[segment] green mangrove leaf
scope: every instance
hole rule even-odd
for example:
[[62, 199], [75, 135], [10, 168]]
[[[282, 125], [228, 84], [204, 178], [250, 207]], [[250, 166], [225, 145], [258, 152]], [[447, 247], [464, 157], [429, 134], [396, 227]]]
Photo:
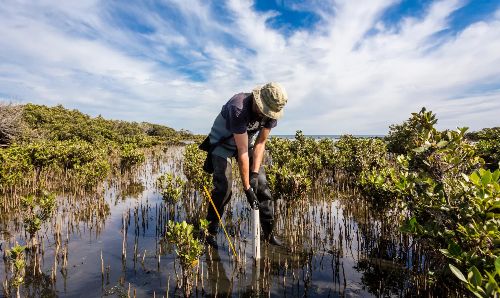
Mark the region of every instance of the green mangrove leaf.
[[448, 251], [454, 256], [459, 256], [462, 252], [462, 250], [460, 246], [456, 243], [452, 241], [449, 245], [448, 247]]
[[449, 249], [439, 249], [440, 252], [445, 256], [449, 258], [453, 258], [452, 254], [447, 250]]
[[477, 172], [475, 172], [470, 175], [470, 179], [475, 185], [479, 185], [480, 179], [479, 174], [478, 176]]
[[448, 143], [448, 142], [443, 140], [443, 141], [438, 142], [437, 145], [438, 148], [442, 148], [446, 146]]
[[492, 297], [493, 292], [495, 289], [495, 285], [492, 283], [488, 282], [486, 285], [486, 296], [490, 297], [491, 295]]
[[500, 256], [498, 257], [497, 257], [495, 261], [495, 265], [496, 273], [500, 275]]
[[488, 297], [492, 296], [495, 290], [499, 290], [498, 284], [495, 279], [495, 274], [492, 274], [488, 272], [486, 272], [486, 273], [488, 277], [488, 281], [486, 285], [486, 294]]
[[495, 170], [492, 174], [492, 181], [497, 182], [499, 180], [500, 176], [500, 170], [496, 169], [498, 170]]
[[412, 218], [404, 222], [403, 226], [402, 224], [401, 231], [403, 232], [410, 233], [414, 233], [416, 232], [418, 223], [417, 222], [416, 217], [412, 217]]
[[492, 176], [490, 171], [485, 171], [481, 178], [481, 181], [483, 186], [487, 186], [491, 181], [492, 180]]
[[449, 264], [449, 267], [453, 274], [459, 279], [463, 282], [465, 283], [469, 282], [467, 280], [460, 270], [453, 265], [451, 264]]
[[427, 150], [428, 148], [428, 146], [424, 146], [426, 145], [422, 146], [414, 149], [412, 150], [417, 153], [421, 153]]
[[478, 287], [480, 286], [482, 282], [482, 278], [481, 274], [478, 269], [474, 266], [472, 266], [471, 271], [472, 275], [470, 279], [471, 283], [476, 287]]

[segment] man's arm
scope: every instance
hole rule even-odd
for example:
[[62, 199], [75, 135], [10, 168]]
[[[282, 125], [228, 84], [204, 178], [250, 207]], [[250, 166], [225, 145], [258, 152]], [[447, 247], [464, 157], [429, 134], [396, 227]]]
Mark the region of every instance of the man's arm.
[[262, 128], [255, 143], [253, 153], [253, 164], [251, 168], [252, 172], [258, 173], [262, 162], [265, 150], [265, 144], [271, 130], [271, 128]]
[[246, 132], [241, 134], [233, 134], [237, 148], [238, 161], [240, 172], [241, 177], [244, 190], [248, 190], [250, 187], [249, 176], [249, 172], [250, 166], [249, 166], [248, 143], [248, 136]]

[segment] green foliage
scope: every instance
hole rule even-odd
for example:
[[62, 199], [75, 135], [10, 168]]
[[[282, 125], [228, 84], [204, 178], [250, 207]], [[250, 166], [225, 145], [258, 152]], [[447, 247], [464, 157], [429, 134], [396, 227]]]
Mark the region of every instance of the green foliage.
[[500, 174], [498, 170], [494, 172], [482, 169], [483, 161], [475, 152], [475, 148], [465, 137], [467, 129], [463, 128], [452, 131], [437, 131], [434, 126], [437, 121], [434, 114], [423, 109], [420, 113], [416, 114], [406, 123], [411, 123], [411, 140], [405, 146], [406, 154], [398, 156], [396, 170], [387, 175], [390, 179], [381, 183], [391, 190], [401, 195], [397, 197], [407, 208], [411, 216], [402, 226], [402, 230], [413, 234], [419, 237], [432, 239], [429, 244], [460, 267], [468, 268], [469, 276], [463, 280], [454, 268], [453, 273], [466, 284], [469, 290], [481, 297], [490, 296], [498, 280], [488, 275], [495, 270], [494, 263], [500, 254], [500, 187], [498, 181]]
[[[203, 243], [193, 235], [194, 226], [185, 222], [177, 223], [169, 220], [167, 227], [166, 237], [169, 242], [176, 245], [176, 253], [180, 261], [182, 272], [182, 286], [185, 296], [189, 297], [191, 293], [193, 282], [194, 272], [194, 268], [198, 265], [199, 259], [203, 252]], [[208, 223], [205, 221], [200, 223], [200, 227], [207, 227]]]
[[484, 159], [486, 167], [492, 170], [499, 168], [500, 162], [500, 127], [496, 127], [492, 128], [486, 128], [481, 130], [477, 132], [467, 134], [467, 137], [473, 141], [475, 141], [476, 150], [479, 156]]
[[335, 163], [336, 163], [335, 168], [354, 178], [358, 177], [363, 172], [381, 169], [387, 165], [386, 158], [387, 149], [385, 143], [379, 139], [372, 139], [356, 138], [350, 135], [344, 135], [334, 144], [337, 150], [336, 154]]
[[25, 150], [25, 147], [21, 146], [12, 146], [6, 149], [0, 149], [0, 186], [7, 187], [19, 182], [30, 172], [34, 170], [34, 166], [31, 161], [28, 150]]
[[333, 154], [333, 141], [328, 139], [317, 141], [313, 138], [305, 137], [300, 130], [296, 132], [295, 140], [276, 138], [272, 138], [266, 145], [271, 158], [272, 165], [278, 167], [289, 167], [294, 173], [302, 172], [314, 179], [320, 176], [323, 170], [332, 166]]
[[[104, 179], [115, 165], [120, 165], [122, 171], [145, 161], [143, 149], [159, 144], [176, 143], [183, 139], [191, 139], [191, 135], [185, 131], [178, 132], [168, 127], [144, 122], [140, 123], [111, 120], [106, 120], [100, 116], [93, 118], [76, 110], [68, 110], [61, 106], [49, 107], [41, 105], [28, 104], [15, 107], [23, 113], [20, 121], [10, 121], [6, 124], [10, 146], [0, 149], [0, 190], [4, 191], [10, 187], [21, 184], [25, 178], [45, 172], [65, 173], [65, 178], [70, 178], [87, 187], [94, 186]], [[111, 157], [118, 157], [117, 162]], [[17, 130], [16, 134], [9, 133]], [[1, 111], [8, 111], [2, 107]]]
[[200, 240], [194, 237], [193, 232], [195, 226], [188, 224], [184, 221], [180, 223], [169, 221], [167, 227], [166, 237], [169, 242], [175, 244], [177, 248], [176, 252], [180, 260], [182, 267], [188, 269], [192, 269], [197, 265], [199, 257], [203, 251], [203, 246]]
[[304, 198], [304, 197], [310, 189], [312, 184], [312, 180], [307, 175], [305, 171], [300, 171], [297, 173], [292, 172], [288, 167], [279, 167], [272, 165], [267, 168], [267, 173], [269, 185], [273, 193], [279, 197], [288, 200], [296, 200]]
[[175, 177], [172, 173], [167, 173], [157, 178], [156, 184], [162, 195], [163, 199], [167, 201], [178, 202], [182, 195], [183, 189], [185, 182], [179, 177]]
[[[441, 253], [461, 267], [469, 268], [469, 272], [475, 268], [479, 268], [481, 272], [493, 272], [497, 269], [495, 264], [500, 257], [500, 180], [500, 170], [492, 171], [481, 169], [469, 175], [464, 175], [457, 185], [457, 191], [450, 198], [451, 204], [447, 205], [442, 204], [441, 209], [446, 209], [442, 218], [444, 225], [440, 227], [436, 225], [442, 231], [431, 229], [424, 224], [420, 225], [420, 234], [430, 234], [435, 239], [447, 244], [447, 249], [440, 249]], [[482, 275], [482, 279], [487, 283], [489, 276]], [[496, 281], [500, 281], [500, 274]]]
[[385, 139], [388, 151], [397, 154], [407, 154], [409, 151], [422, 145], [418, 137], [422, 135], [422, 131], [430, 131], [437, 122], [436, 115], [429, 111], [428, 112], [424, 106], [419, 113], [412, 113], [412, 116], [406, 121], [401, 124], [394, 124], [389, 127], [389, 132]]
[[204, 187], [211, 188], [212, 179], [211, 175], [207, 173], [203, 170], [203, 166], [207, 153], [203, 151], [198, 148], [198, 144], [194, 143], [186, 146], [185, 149], [184, 156], [183, 171], [190, 185], [199, 191], [203, 192]]
[[335, 166], [336, 171], [344, 174], [347, 179], [346, 183], [360, 187], [362, 193], [367, 197], [372, 198], [376, 204], [387, 205], [393, 205], [397, 202], [395, 199], [403, 195], [395, 186], [395, 184], [405, 183], [404, 179], [400, 179], [397, 167], [388, 158], [387, 150], [384, 141], [377, 139], [356, 138], [349, 135], [344, 135], [335, 144], [336, 149]]
[[126, 169], [131, 167], [135, 165], [143, 163], [145, 160], [145, 156], [143, 152], [137, 148], [135, 144], [131, 143], [126, 143], [121, 146], [120, 157], [120, 164], [122, 169]]
[[271, 189], [276, 196], [291, 200], [303, 198], [313, 185], [313, 181], [321, 181], [321, 177], [330, 175], [336, 172], [345, 174], [354, 185], [360, 178], [363, 184], [364, 179], [370, 179], [368, 172], [378, 172], [388, 164], [386, 158], [386, 147], [384, 141], [377, 139], [368, 139], [356, 138], [349, 135], [342, 136], [336, 143], [329, 139], [317, 140], [303, 135], [301, 131], [297, 132], [294, 140], [272, 138], [267, 144], [271, 162], [266, 169]]
[[208, 231], [209, 221], [205, 219], [200, 219], [200, 223], [199, 230], [200, 234], [202, 237], [206, 237], [208, 235]]
[[24, 226], [26, 230], [30, 235], [30, 238], [34, 239], [33, 238], [38, 230], [40, 229], [43, 222], [50, 218], [55, 208], [56, 204], [56, 199], [54, 194], [49, 193], [45, 191], [40, 191], [35, 195], [30, 195], [21, 198], [22, 206], [26, 214], [24, 220]]
[[333, 141], [326, 139], [317, 141], [312, 138], [305, 137], [301, 131], [297, 131], [294, 140], [273, 138], [268, 142], [266, 146], [270, 155], [270, 164], [266, 166], [266, 171], [270, 187], [274, 194], [282, 198], [289, 200], [294, 200], [303, 198], [313, 185], [313, 181], [319, 178], [324, 171], [333, 168], [334, 160], [334, 152]]
[[462, 272], [458, 268], [451, 264], [448, 265], [452, 273], [461, 281], [466, 285], [467, 289], [471, 291], [476, 297], [498, 297], [500, 294], [500, 288], [496, 276], [499, 275], [500, 277], [500, 257], [498, 257], [495, 262], [499, 266], [494, 270], [489, 272], [485, 270], [483, 276], [480, 271], [473, 265], [469, 270], [466, 278]]
[[374, 203], [381, 206], [389, 206], [396, 207], [398, 204], [398, 200], [405, 198], [408, 195], [406, 190], [413, 186], [407, 175], [398, 171], [398, 168], [397, 168], [388, 164], [386, 168], [365, 170], [360, 174], [359, 181], [359, 185], [363, 194], [367, 197], [373, 198]]
[[7, 261], [9, 264], [13, 264], [13, 270], [11, 278], [9, 280], [10, 285], [17, 288], [24, 283], [25, 271], [26, 262], [25, 254], [26, 246], [21, 246], [18, 244], [6, 251]]
[[154, 137], [156, 139], [165, 140], [169, 144], [176, 144], [183, 140], [190, 139], [194, 139], [194, 136], [190, 133], [183, 130], [178, 132], [171, 128], [165, 126], [143, 122], [141, 126], [144, 130], [148, 136]]
[[108, 150], [104, 147], [94, 146], [84, 141], [40, 141], [22, 145], [20, 144], [13, 144], [5, 149], [0, 149], [0, 185], [4, 187], [12, 186], [20, 182], [33, 171], [39, 172], [46, 170], [65, 172], [73, 176], [84, 185], [94, 185], [108, 175], [110, 169], [110, 165], [107, 155]]
[[[23, 118], [32, 131], [30, 135], [25, 136], [29, 142], [34, 138], [39, 138], [47, 140], [82, 140], [93, 144], [100, 143], [105, 143], [124, 144], [129, 143], [134, 144], [138, 147], [149, 147], [162, 141], [166, 141], [169, 134], [165, 133], [155, 136], [155, 132], [161, 131], [161, 126], [156, 126], [155, 131], [150, 131], [153, 124], [130, 122], [114, 120], [106, 120], [100, 116], [93, 118], [76, 110], [70, 110], [66, 109], [60, 105], [53, 107], [48, 107], [41, 105], [28, 104], [24, 106]], [[166, 126], [164, 130], [170, 130]]]

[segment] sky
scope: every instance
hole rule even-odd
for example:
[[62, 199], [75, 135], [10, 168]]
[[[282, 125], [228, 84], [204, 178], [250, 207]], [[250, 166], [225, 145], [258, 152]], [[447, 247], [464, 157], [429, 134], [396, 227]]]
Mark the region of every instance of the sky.
[[237, 93], [250, 91], [257, 86], [271, 81], [280, 82], [287, 91], [289, 99], [282, 116], [272, 134], [293, 134], [298, 129], [307, 134], [386, 134], [390, 124], [400, 123], [424, 106], [437, 114], [439, 129], [451, 129], [466, 126], [473, 130], [500, 125], [500, 0], [443, 0], [439, 1], [403, 0], [227, 0], [170, 0], [100, 1], [0, 0], [0, 101], [18, 103], [30, 102], [52, 106], [59, 104], [95, 116], [132, 121], [147, 121], [206, 135], [224, 103]]

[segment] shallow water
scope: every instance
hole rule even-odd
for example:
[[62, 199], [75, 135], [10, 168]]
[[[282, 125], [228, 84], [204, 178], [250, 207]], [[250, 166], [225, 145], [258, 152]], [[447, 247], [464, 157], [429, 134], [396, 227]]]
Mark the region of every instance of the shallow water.
[[[262, 244], [262, 258], [257, 265], [252, 260], [249, 236], [250, 222], [249, 211], [235, 182], [233, 199], [227, 207], [224, 221], [240, 257], [240, 262], [235, 262], [222, 230], [218, 235], [219, 250], [208, 249], [201, 258], [193, 296], [250, 297], [254, 296], [293, 297], [301, 296], [336, 297], [406, 296], [428, 293], [428, 287], [421, 281], [420, 272], [425, 272], [425, 259], [418, 246], [394, 227], [389, 215], [379, 213], [361, 201], [354, 199], [357, 195], [334, 191], [335, 185], [325, 186], [326, 191], [317, 190], [308, 203], [288, 203], [281, 200], [275, 201], [276, 232], [287, 244], [287, 250]], [[42, 276], [34, 280], [27, 279], [21, 291], [22, 296], [98, 297], [102, 296], [117, 297], [161, 297], [182, 296], [182, 291], [175, 285], [180, 272], [179, 263], [175, 261], [174, 247], [162, 241], [167, 220], [195, 221], [206, 208], [206, 203], [200, 208], [203, 199], [197, 192], [190, 192], [184, 201], [176, 204], [165, 203], [155, 187], [156, 177], [167, 172], [182, 173], [182, 148], [172, 147], [164, 154], [150, 158], [146, 164], [134, 173], [109, 182], [102, 193], [84, 197], [61, 193], [58, 198], [59, 206], [57, 215], [38, 232], [44, 248], [42, 259]], [[0, 221], [2, 253], [16, 242], [25, 243], [25, 234], [16, 216], [3, 215]], [[4, 281], [7, 275], [4, 260], [0, 264], [0, 280]], [[126, 257], [122, 258], [122, 250], [125, 245]], [[125, 243], [123, 230], [125, 225]]]

